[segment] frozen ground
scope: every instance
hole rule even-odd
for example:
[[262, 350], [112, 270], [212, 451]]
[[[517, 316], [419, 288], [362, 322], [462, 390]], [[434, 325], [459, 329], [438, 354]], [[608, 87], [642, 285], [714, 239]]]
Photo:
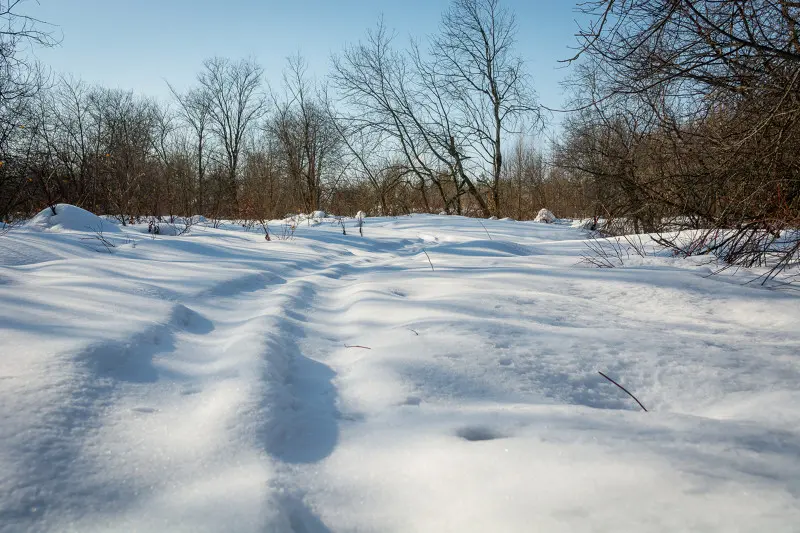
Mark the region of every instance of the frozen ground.
[[[566, 225], [488, 221], [440, 216], [367, 219], [363, 239], [351, 225], [346, 236], [330, 220], [298, 226], [295, 240], [266, 242], [257, 232], [196, 226], [187, 236], [149, 238], [140, 228], [113, 228], [103, 233], [114, 248], [105, 248], [86, 227], [93, 220], [76, 217], [73, 222], [41, 219], [0, 238], [0, 531], [254, 531], [308, 533], [340, 532], [799, 531], [800, 515], [800, 300], [792, 294], [744, 285], [686, 261], [652, 258], [627, 268], [595, 269], [576, 265], [585, 249], [580, 231]], [[603, 371], [632, 391], [651, 412], [647, 412], [596, 372]]]

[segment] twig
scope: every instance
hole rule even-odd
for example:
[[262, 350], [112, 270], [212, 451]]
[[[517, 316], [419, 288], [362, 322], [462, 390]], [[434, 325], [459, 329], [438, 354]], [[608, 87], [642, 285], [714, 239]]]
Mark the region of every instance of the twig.
[[419, 333], [415, 330], [411, 328], [407, 328], [411, 331], [417, 336], [419, 336]]
[[598, 371], [599, 374], [606, 379], [618, 387], [626, 393], [637, 402], [642, 409], [646, 412], [648, 412], [642, 403], [630, 392], [618, 383], [612, 379], [602, 372]]
[[478, 221], [481, 225], [485, 231], [490, 240], [494, 240], [493, 239], [485, 226], [479, 219]]
[[92, 226], [87, 226], [87, 229], [94, 230], [95, 236], [91, 237], [82, 237], [81, 240], [98, 240], [105, 248], [108, 253], [112, 253], [112, 248], [117, 247], [113, 243], [107, 240], [104, 236], [101, 222], [96, 229], [91, 227]]
[[347, 348], [357, 348], [371, 350], [371, 348], [366, 346], [356, 345], [349, 345], [345, 344], [344, 346]]
[[432, 271], [436, 272], [433, 266], [432, 262], [428, 254], [427, 253], [424, 248], [422, 250], [423, 252], [426, 256], [427, 257], [431, 267]]

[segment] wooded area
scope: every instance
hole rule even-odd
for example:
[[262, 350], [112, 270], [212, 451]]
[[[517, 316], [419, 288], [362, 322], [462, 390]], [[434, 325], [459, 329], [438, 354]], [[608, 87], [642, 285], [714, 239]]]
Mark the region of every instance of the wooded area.
[[46, 25], [20, 14], [20, 0], [0, 0], [0, 216], [8, 223], [61, 201], [126, 220], [143, 216], [200, 215], [215, 219], [262, 220], [321, 209], [344, 214], [392, 215], [427, 212], [527, 219], [544, 206], [560, 216], [603, 219], [606, 234], [650, 233], [680, 254], [716, 253], [732, 264], [787, 266], [800, 256], [800, 126], [800, 3], [787, 0], [597, 0], [578, 4], [589, 24], [580, 30], [567, 84], [571, 97], [559, 136], [544, 148], [527, 140], [542, 130], [543, 112], [514, 40], [519, 29], [513, 13], [496, 0], [454, 0], [441, 19], [439, 32], [423, 43], [401, 43], [384, 20], [336, 56], [327, 79], [311, 77], [301, 56], [291, 57], [281, 80], [268, 80], [254, 59], [210, 58], [202, 64], [192, 89], [172, 92], [174, 99], [166, 104], [132, 92], [91, 86], [77, 78], [50, 74], [25, 51], [30, 47], [56, 44]]

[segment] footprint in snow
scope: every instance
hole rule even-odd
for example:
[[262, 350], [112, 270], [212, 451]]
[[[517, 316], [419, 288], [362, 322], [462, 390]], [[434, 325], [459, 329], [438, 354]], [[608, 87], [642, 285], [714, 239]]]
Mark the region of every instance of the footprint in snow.
[[414, 396], [409, 396], [400, 404], [403, 405], [414, 406], [418, 406], [422, 403], [422, 399], [418, 397]]
[[472, 442], [486, 441], [506, 438], [506, 436], [491, 428], [484, 426], [467, 426], [456, 431], [457, 436], [467, 441]]

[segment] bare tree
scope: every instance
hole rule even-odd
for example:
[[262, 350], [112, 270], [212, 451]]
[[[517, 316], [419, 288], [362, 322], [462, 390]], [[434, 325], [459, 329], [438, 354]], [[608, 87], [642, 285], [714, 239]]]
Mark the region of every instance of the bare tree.
[[[411, 172], [401, 163], [392, 161], [382, 148], [388, 141], [386, 134], [377, 131], [369, 131], [362, 128], [347, 131], [341, 121], [334, 119], [333, 123], [337, 130], [352, 160], [349, 165], [355, 174], [356, 181], [366, 180], [375, 195], [379, 208], [379, 213], [384, 216], [396, 214], [397, 208], [390, 196]], [[371, 210], [371, 203], [363, 207]]]
[[100, 170], [108, 204], [107, 208], [109, 213], [115, 215], [123, 224], [142, 210], [147, 191], [157, 189], [153, 182], [152, 169], [154, 139], [157, 131], [157, 121], [156, 106], [152, 101], [136, 97], [132, 92], [117, 90], [101, 89], [92, 94], [93, 105], [97, 120], [102, 121], [102, 144], [104, 152]]
[[237, 62], [222, 58], [212, 58], [204, 62], [204, 70], [199, 74], [198, 79], [204, 98], [210, 102], [209, 113], [211, 129], [222, 149], [227, 181], [222, 188], [226, 192], [226, 198], [235, 212], [237, 204], [237, 178], [240, 159], [248, 130], [264, 115], [266, 102], [261, 92], [262, 80], [262, 69], [253, 60], [241, 60]]
[[[800, 258], [800, 243], [796, 231], [800, 217], [800, 162], [796, 148], [800, 138], [800, 47], [797, 26], [800, 16], [800, 3], [786, 0], [598, 0], [582, 4], [591, 21], [579, 34], [579, 52], [570, 60], [578, 62], [575, 105], [580, 108], [568, 130], [573, 139], [585, 139], [572, 144], [572, 166], [597, 178], [597, 190], [611, 216], [633, 221], [635, 231], [663, 231], [660, 241], [680, 254], [715, 253], [730, 263], [746, 265], [769, 264], [776, 265], [767, 278]], [[688, 245], [674, 230], [701, 230]]]
[[56, 42], [51, 31], [48, 31], [48, 24], [32, 16], [22, 13], [25, 0], [0, 0], [0, 102], [9, 102], [34, 95], [41, 88], [41, 72], [24, 48], [31, 46], [53, 46]]
[[[401, 158], [420, 184], [419, 189], [424, 194], [426, 182], [432, 183], [441, 196], [445, 209], [449, 211], [459, 196], [460, 183], [466, 183], [482, 212], [488, 216], [488, 207], [467, 172], [462, 134], [452, 119], [452, 102], [445, 98], [445, 87], [439, 80], [439, 75], [424, 62], [418, 52], [406, 54], [392, 49], [392, 38], [381, 20], [376, 29], [367, 32], [366, 40], [348, 48], [334, 60], [333, 80], [342, 95], [343, 104], [355, 111], [348, 119], [352, 130], [363, 131], [369, 135], [383, 135], [392, 142], [388, 149]], [[459, 181], [459, 185], [451, 197], [442, 180]]]
[[209, 124], [211, 116], [212, 99], [207, 97], [207, 93], [199, 89], [193, 89], [184, 94], [179, 94], [172, 85], [167, 84], [179, 105], [181, 118], [190, 128], [194, 137], [194, 156], [197, 185], [197, 199], [196, 212], [201, 215], [205, 214], [206, 202], [206, 172], [210, 157], [209, 136]]
[[499, 0], [454, 0], [442, 19], [439, 34], [433, 38], [430, 51], [434, 60], [431, 68], [440, 74], [449, 96], [454, 100], [459, 112], [456, 119], [459, 130], [465, 133], [473, 156], [481, 158], [487, 165], [489, 177], [483, 180], [491, 192], [493, 213], [497, 215], [500, 208], [500, 184], [503, 168], [504, 135], [521, 131], [524, 119], [530, 127], [540, 125], [542, 117], [521, 58], [513, 53], [517, 29], [513, 13], [501, 6]]
[[45, 85], [46, 77], [42, 68], [32, 57], [29, 50], [39, 46], [53, 46], [56, 42], [48, 28], [48, 24], [29, 15], [24, 12], [24, 0], [0, 0], [0, 223], [9, 220], [20, 206], [30, 202], [29, 195], [33, 193], [29, 176], [31, 162], [30, 157], [34, 156], [31, 133], [23, 131], [33, 104], [32, 100]]
[[341, 161], [342, 140], [339, 129], [334, 123], [336, 118], [327, 108], [327, 99], [323, 97], [321, 89], [307, 77], [307, 66], [303, 58], [298, 55], [289, 58], [287, 68], [284, 72], [284, 90], [282, 95], [273, 94], [276, 112], [272, 122], [272, 130], [284, 153], [287, 176], [297, 191], [303, 208], [308, 212], [321, 209], [323, 187], [326, 179], [331, 179]]

